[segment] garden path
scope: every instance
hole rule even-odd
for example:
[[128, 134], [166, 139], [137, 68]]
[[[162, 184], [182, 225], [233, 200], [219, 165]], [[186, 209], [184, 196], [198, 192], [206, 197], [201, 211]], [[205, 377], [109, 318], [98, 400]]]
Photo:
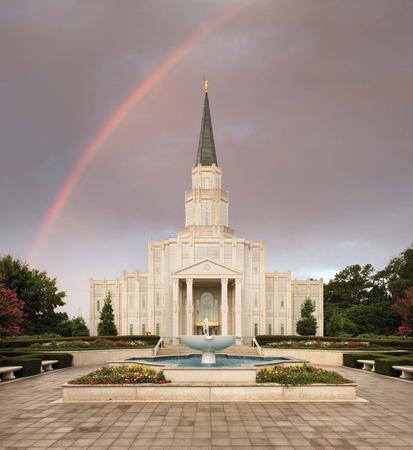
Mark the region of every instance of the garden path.
[[367, 399], [368, 403], [281, 403], [77, 403], [67, 404], [61, 403], [61, 384], [82, 374], [89, 372], [92, 368], [69, 368], [14, 382], [0, 383], [0, 448], [54, 448], [114, 448], [118, 449], [137, 448], [247, 448], [304, 449], [339, 448], [343, 449], [396, 448], [413, 448], [413, 384], [383, 377], [375, 374], [343, 368], [335, 370], [359, 383], [359, 396]]

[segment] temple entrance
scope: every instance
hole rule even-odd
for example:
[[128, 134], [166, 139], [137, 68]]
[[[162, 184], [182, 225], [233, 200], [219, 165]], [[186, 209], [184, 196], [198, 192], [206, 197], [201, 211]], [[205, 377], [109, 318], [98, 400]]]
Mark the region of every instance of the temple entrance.
[[219, 299], [214, 297], [211, 292], [205, 291], [200, 296], [195, 302], [195, 328], [196, 326], [195, 334], [203, 334], [203, 322], [206, 317], [209, 323], [209, 333], [212, 335], [216, 335], [220, 334], [219, 309]]

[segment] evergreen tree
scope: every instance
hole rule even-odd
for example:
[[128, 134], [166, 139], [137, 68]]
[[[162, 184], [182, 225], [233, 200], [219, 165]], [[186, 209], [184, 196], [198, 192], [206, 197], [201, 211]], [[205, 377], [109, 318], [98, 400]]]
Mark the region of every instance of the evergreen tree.
[[301, 307], [301, 319], [297, 322], [296, 326], [296, 330], [298, 334], [305, 336], [316, 335], [317, 325], [316, 319], [313, 315], [314, 311], [315, 311], [315, 307], [311, 298], [307, 297]]
[[98, 335], [103, 336], [117, 336], [117, 329], [114, 320], [114, 315], [112, 306], [111, 295], [110, 291], [105, 298], [103, 307], [101, 313], [97, 331], [98, 331]]

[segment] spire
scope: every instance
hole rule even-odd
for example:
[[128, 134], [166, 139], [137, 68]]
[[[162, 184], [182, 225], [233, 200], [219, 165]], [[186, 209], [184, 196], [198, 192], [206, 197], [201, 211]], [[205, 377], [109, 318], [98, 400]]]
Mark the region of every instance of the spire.
[[210, 111], [209, 105], [208, 92], [208, 82], [209, 81], [205, 80], [205, 94], [203, 114], [198, 148], [197, 155], [196, 165], [200, 164], [208, 166], [213, 164], [217, 165], [217, 160], [214, 141]]

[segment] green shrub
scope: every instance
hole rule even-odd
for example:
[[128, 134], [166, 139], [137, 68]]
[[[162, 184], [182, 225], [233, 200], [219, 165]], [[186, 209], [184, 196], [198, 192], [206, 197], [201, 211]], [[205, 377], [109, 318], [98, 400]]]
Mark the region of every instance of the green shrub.
[[396, 377], [400, 376], [401, 372], [396, 370], [392, 369], [392, 366], [402, 366], [404, 365], [413, 366], [413, 356], [404, 356], [406, 357], [401, 356], [397, 357], [398, 356], [385, 356], [375, 361], [375, 372], [380, 374], [385, 375]]
[[20, 358], [33, 358], [43, 360], [49, 360], [54, 359], [59, 361], [53, 368], [63, 368], [72, 366], [73, 355], [66, 353], [53, 353], [49, 352], [45, 353], [33, 352], [27, 352], [8, 350], [0, 350], [1, 357], [9, 359]]
[[[357, 363], [358, 358], [359, 359], [372, 360], [376, 361], [383, 358], [387, 356], [395, 356], [395, 357], [404, 355], [404, 353], [398, 352], [394, 352], [378, 353], [343, 353], [343, 365], [348, 367], [357, 368], [361, 368], [363, 364]], [[408, 355], [408, 353], [405, 354]]]
[[34, 375], [40, 373], [41, 367], [41, 359], [36, 357], [32, 355], [27, 355], [25, 356], [19, 356], [7, 357], [5, 361], [5, 365], [10, 366], [22, 366], [21, 370], [15, 372], [16, 377], [24, 377]]
[[41, 333], [43, 334], [31, 335], [23, 335], [11, 336], [4, 339], [10, 341], [15, 340], [23, 340], [27, 339], [31, 340], [40, 339], [45, 339], [62, 338], [62, 335], [54, 333]]
[[73, 356], [73, 355], [66, 353], [33, 353], [34, 356], [42, 359], [43, 360], [58, 360], [58, 363], [54, 365], [54, 368], [58, 369], [72, 366]]
[[270, 368], [263, 368], [258, 371], [256, 379], [257, 383], [277, 383], [283, 385], [301, 385], [321, 383], [324, 384], [341, 384], [352, 383], [352, 381], [341, 376], [340, 374], [322, 369], [306, 365], [302, 366], [291, 366], [287, 367], [280, 365]]

